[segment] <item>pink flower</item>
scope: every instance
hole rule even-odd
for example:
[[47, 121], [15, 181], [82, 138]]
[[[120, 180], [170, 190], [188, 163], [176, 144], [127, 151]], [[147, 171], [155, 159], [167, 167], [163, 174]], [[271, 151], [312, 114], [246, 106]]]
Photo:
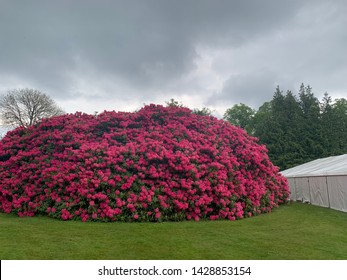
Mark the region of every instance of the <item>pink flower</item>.
[[151, 104], [134, 113], [114, 112], [104, 112], [96, 116], [80, 113], [64, 115], [46, 119], [34, 126], [27, 128], [18, 128], [11, 132], [0, 141], [0, 154], [10, 158], [1, 162], [0, 177], [0, 211], [7, 213], [15, 212], [22, 216], [31, 216], [42, 213], [66, 220], [76, 218], [86, 221], [99, 218], [111, 221], [117, 220], [128, 221], [137, 220], [141, 210], [141, 221], [161, 220], [165, 212], [165, 220], [181, 218], [198, 220], [203, 218], [232, 220], [270, 211], [288, 199], [289, 191], [287, 180], [277, 172], [280, 170], [269, 161], [266, 148], [258, 143], [256, 139], [247, 135], [243, 130], [215, 118], [194, 115], [188, 108], [165, 107]]
[[158, 211], [155, 215], [156, 220], [157, 219], [160, 219], [161, 215], [160, 211], [159, 213]]

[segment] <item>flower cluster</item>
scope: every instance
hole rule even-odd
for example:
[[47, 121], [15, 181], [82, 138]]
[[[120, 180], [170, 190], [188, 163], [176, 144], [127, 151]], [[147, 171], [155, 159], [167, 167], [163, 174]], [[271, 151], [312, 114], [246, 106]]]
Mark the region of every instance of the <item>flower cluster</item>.
[[151, 221], [215, 219], [224, 219], [235, 220], [269, 211], [288, 200], [289, 191], [286, 179], [278, 173], [278, 169], [269, 161], [266, 148], [243, 130], [223, 121], [210, 116], [195, 115], [188, 108], [149, 105], [134, 113], [112, 112], [104, 112], [96, 116], [79, 113], [64, 115], [42, 120], [39, 124], [26, 128], [21, 127], [7, 133], [0, 143], [0, 211], [7, 213], [16, 213], [20, 216], [46, 215], [64, 220], [77, 219], [84, 221], [96, 220], [103, 221]]

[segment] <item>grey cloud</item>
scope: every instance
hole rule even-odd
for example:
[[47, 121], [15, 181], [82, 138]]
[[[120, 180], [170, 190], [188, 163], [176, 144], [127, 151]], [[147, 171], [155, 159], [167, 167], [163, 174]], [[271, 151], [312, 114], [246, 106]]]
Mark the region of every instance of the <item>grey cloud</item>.
[[[49, 91], [57, 98], [66, 99], [86, 96], [91, 100], [111, 96], [121, 98], [125, 91], [128, 97], [142, 101], [151, 98], [150, 93], [158, 95], [171, 94], [170, 88], [185, 90], [185, 84], [190, 83], [185, 78], [196, 70], [200, 55], [196, 50], [201, 47], [214, 52], [225, 48], [237, 56], [232, 62], [223, 61], [226, 80], [223, 88], [215, 98], [210, 98], [207, 91], [202, 94], [206, 105], [220, 103], [230, 99], [236, 102], [251, 102], [257, 104], [272, 95], [275, 82], [290, 84], [324, 74], [329, 70], [339, 85], [343, 83], [341, 73], [345, 73], [346, 57], [343, 50], [346, 43], [345, 22], [346, 2], [304, 1], [269, 1], [189, 0], [85, 1], [15, 1], [5, 0], [0, 2], [0, 83], [11, 86], [6, 77], [13, 76], [27, 84]], [[198, 90], [201, 86], [197, 78], [186, 90], [194, 88]], [[256, 73], [263, 68], [264, 61], [270, 64], [263, 73]], [[84, 84], [84, 89], [79, 88], [80, 83]], [[91, 91], [87, 95], [88, 85]]]
[[231, 74], [225, 82], [221, 91], [209, 100], [215, 104], [226, 104], [245, 103], [255, 108], [259, 107], [262, 103], [271, 99], [275, 88], [278, 84], [284, 91], [290, 90], [296, 93], [301, 83], [310, 84], [318, 97], [327, 91], [331, 94], [345, 92], [347, 87], [347, 81], [343, 78], [347, 72], [347, 54], [344, 50], [347, 46], [347, 35], [342, 26], [347, 26], [347, 19], [344, 15], [347, 10], [347, 5], [341, 2], [338, 4], [330, 2], [317, 2], [316, 5], [302, 7], [289, 22], [286, 26], [277, 29], [273, 33], [253, 41], [251, 45], [230, 52], [232, 58], [228, 61], [216, 61], [215, 66], [225, 69], [230, 69], [237, 72], [237, 74]]
[[274, 82], [275, 78], [273, 73], [267, 72], [265, 69], [265, 71], [253, 73], [248, 73], [244, 75], [234, 75], [229, 78], [225, 83], [221, 92], [209, 100], [209, 103], [214, 104], [218, 104], [220, 101], [231, 106], [235, 104], [242, 103], [246, 104], [254, 108], [258, 108], [265, 100], [270, 100], [273, 94], [275, 87]]
[[[238, 1], [84, 1], [34, 1], [35, 5], [27, 2], [5, 1], [1, 8], [1, 31], [2, 36], [1, 53], [2, 66], [0, 71], [19, 71], [19, 75], [36, 77], [40, 76], [60, 82], [65, 79], [64, 73], [75, 66], [73, 56], [80, 55], [100, 71], [110, 72], [130, 80], [139, 80], [139, 84], [154, 80], [158, 76], [162, 79], [173, 79], [195, 67], [193, 61], [196, 57], [194, 50], [195, 44], [199, 43], [211, 45], [222, 43], [229, 44], [239, 44], [255, 33], [261, 32], [268, 27], [273, 27], [270, 17], [277, 8], [289, 14], [287, 5], [277, 4], [272, 1], [252, 1], [247, 3]], [[282, 16], [276, 16], [280, 21]]]

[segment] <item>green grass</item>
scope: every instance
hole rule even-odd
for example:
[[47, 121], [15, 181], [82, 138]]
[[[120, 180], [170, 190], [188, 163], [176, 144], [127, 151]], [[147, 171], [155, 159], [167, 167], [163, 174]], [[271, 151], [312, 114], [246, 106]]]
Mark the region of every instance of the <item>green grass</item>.
[[44, 217], [22, 218], [12, 215], [0, 214], [0, 259], [96, 259], [229, 259], [347, 259], [347, 213], [300, 203], [295, 203], [275, 209], [272, 213], [237, 221], [170, 222], [160, 223], [100, 223], [94, 222], [60, 221]]

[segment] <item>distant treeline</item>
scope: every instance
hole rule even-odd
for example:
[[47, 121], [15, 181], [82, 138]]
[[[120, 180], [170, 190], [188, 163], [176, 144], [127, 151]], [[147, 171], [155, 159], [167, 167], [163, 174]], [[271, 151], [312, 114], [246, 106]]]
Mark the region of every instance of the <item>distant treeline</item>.
[[269, 156], [273, 163], [278, 166], [282, 170], [319, 158], [347, 153], [347, 100], [343, 98], [332, 100], [331, 96], [326, 93], [321, 101], [317, 99], [313, 93], [311, 87], [302, 84], [297, 95], [288, 90], [285, 95], [281, 89], [277, 87], [272, 100], [263, 104], [257, 111], [244, 104], [237, 104], [227, 110], [224, 115], [224, 119], [232, 123], [245, 129], [249, 134], [259, 138], [260, 142], [266, 145], [269, 151]]

